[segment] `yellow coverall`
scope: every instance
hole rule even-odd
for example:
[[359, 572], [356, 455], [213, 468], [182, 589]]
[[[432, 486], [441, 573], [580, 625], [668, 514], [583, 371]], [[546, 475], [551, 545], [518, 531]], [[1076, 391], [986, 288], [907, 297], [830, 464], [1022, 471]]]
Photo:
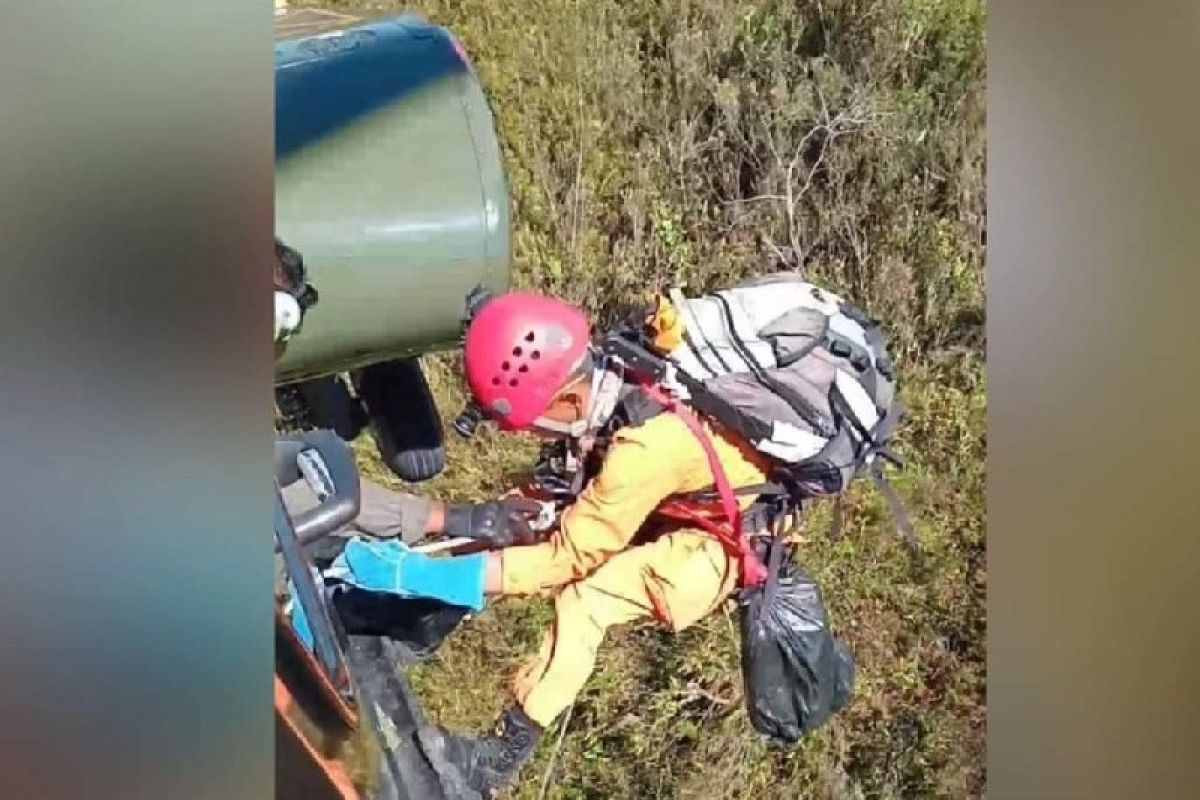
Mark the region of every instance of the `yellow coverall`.
[[[555, 594], [555, 619], [537, 654], [519, 670], [512, 687], [518, 703], [531, 719], [546, 727], [571, 704], [593, 671], [597, 652], [608, 628], [652, 616], [678, 633], [717, 608], [738, 584], [739, 565], [712, 535], [697, 529], [675, 529], [643, 544], [629, 546], [655, 508], [672, 494], [705, 490], [713, 486], [713, 477], [702, 445], [675, 413], [664, 413], [641, 425], [617, 432], [599, 472], [561, 519], [559, 528], [544, 543], [508, 548], [501, 552], [503, 595]], [[731, 485], [736, 488], [764, 483], [766, 463], [752, 449], [704, 424]]]

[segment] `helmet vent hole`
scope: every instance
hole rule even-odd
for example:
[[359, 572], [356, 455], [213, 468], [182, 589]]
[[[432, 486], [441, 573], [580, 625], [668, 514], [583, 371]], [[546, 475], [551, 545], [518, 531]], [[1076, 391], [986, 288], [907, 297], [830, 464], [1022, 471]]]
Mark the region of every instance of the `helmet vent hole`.
[[536, 360], [540, 358], [540, 351], [536, 350], [534, 350], [530, 353], [530, 357], [534, 360]]
[[498, 386], [501, 384], [502, 380], [499, 376], [497, 376], [492, 379], [492, 384], [496, 386]]
[[515, 378], [509, 380], [509, 386], [514, 388], [518, 386], [519, 381]]
[[502, 363], [501, 368], [504, 371], [509, 371], [509, 370], [511, 366], [510, 362], [506, 361]]
[[528, 365], [526, 364], [521, 364], [518, 369], [518, 372], [523, 373], [527, 373], [529, 369]]
[[523, 351], [521, 347], [518, 346], [513, 349], [512, 354], [515, 357], [520, 357]]
[[533, 342], [535, 338], [535, 334], [533, 331], [529, 331], [524, 337], [526, 342]]

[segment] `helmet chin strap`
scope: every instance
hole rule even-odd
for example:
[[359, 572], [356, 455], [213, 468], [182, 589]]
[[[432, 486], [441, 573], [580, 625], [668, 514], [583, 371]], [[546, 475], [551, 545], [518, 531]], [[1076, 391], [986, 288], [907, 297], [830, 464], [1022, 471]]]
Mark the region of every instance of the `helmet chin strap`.
[[543, 417], [539, 417], [532, 425], [536, 428], [546, 432], [578, 439], [595, 432], [610, 418], [615, 409], [623, 380], [622, 376], [602, 363], [593, 372], [589, 397], [589, 406], [587, 414], [571, 423], [565, 423]]

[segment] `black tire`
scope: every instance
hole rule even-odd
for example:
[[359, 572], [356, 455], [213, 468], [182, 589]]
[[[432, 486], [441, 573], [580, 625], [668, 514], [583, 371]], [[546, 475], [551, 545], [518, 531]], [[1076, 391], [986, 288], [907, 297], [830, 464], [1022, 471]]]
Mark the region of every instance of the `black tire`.
[[396, 360], [364, 367], [356, 376], [356, 386], [368, 416], [370, 429], [384, 463], [401, 479], [414, 483], [428, 480], [440, 474], [445, 468], [444, 428], [441, 417], [418, 360], [414, 358]]
[[294, 384], [299, 396], [306, 407], [306, 422], [314, 428], [332, 430], [347, 443], [357, 438], [367, 423], [365, 414], [345, 384], [336, 376], [326, 376]]

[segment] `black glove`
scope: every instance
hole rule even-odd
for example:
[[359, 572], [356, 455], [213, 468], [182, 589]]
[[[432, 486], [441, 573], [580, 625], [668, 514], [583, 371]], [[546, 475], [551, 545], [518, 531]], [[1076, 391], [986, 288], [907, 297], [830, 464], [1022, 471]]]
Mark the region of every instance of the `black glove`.
[[462, 537], [486, 542], [495, 547], [503, 547], [532, 542], [535, 536], [529, 522], [540, 511], [541, 505], [535, 500], [522, 497], [511, 497], [500, 500], [470, 505], [447, 505], [445, 516], [445, 534], [455, 538]]
[[543, 446], [533, 470], [533, 482], [539, 492], [543, 493], [556, 502], [565, 505], [572, 503], [582, 487], [583, 474], [580, 465], [576, 461], [568, 443], [564, 441], [556, 441]]

